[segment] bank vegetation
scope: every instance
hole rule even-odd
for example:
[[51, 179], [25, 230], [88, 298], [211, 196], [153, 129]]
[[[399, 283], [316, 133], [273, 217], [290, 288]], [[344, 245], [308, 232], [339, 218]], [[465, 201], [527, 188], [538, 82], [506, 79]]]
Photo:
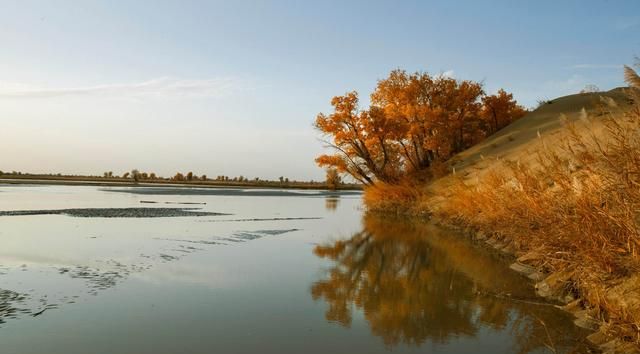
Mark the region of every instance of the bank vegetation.
[[365, 202], [370, 212], [414, 215], [434, 219], [443, 224], [459, 228], [517, 258], [514, 267], [536, 280], [539, 294], [564, 303], [566, 309], [576, 314], [576, 324], [596, 330], [590, 339], [610, 352], [637, 352], [640, 347], [640, 87], [640, 78], [633, 69], [625, 66], [625, 78], [630, 87], [604, 93], [591, 91], [543, 102], [532, 112], [526, 113], [504, 90], [487, 96], [478, 83], [395, 71], [386, 80], [381, 80], [371, 98], [371, 108], [361, 111], [357, 107], [357, 93], [333, 98], [334, 113], [318, 115], [316, 125], [337, 153], [318, 157], [319, 165], [335, 167], [365, 184]]

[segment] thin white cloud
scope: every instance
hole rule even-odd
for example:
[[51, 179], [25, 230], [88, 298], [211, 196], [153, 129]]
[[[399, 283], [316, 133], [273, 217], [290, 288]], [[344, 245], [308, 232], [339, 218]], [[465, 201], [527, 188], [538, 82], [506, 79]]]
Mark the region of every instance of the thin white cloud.
[[445, 71], [440, 73], [441, 74], [436, 75], [436, 77], [449, 78], [454, 78], [454, 74], [455, 74], [454, 70], [449, 70]]
[[37, 87], [18, 83], [0, 82], [0, 98], [46, 98], [70, 96], [117, 97], [139, 98], [148, 97], [221, 97], [238, 90], [246, 89], [249, 85], [244, 80], [226, 78], [214, 79], [178, 79], [163, 77], [141, 82], [74, 87]]
[[441, 74], [443, 77], [452, 78], [453, 78], [455, 73], [454, 70], [448, 70], [446, 71]]
[[620, 64], [577, 64], [572, 66], [571, 67], [571, 68], [576, 69], [620, 69], [624, 66]]

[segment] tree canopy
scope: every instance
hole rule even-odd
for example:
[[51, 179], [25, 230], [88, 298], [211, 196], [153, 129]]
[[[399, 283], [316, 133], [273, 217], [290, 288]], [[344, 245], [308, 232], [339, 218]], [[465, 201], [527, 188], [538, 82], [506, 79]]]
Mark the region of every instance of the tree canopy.
[[360, 110], [358, 93], [354, 91], [332, 98], [333, 112], [329, 114], [319, 113], [314, 126], [325, 135], [327, 145], [335, 149], [334, 154], [320, 156], [315, 160], [321, 167], [335, 168], [341, 173], [346, 173], [364, 184], [373, 184], [375, 180], [394, 184], [408, 176], [421, 179], [428, 176], [430, 167], [437, 161], [446, 161], [454, 154], [468, 148], [492, 133], [524, 115], [525, 110], [515, 102], [512, 95], [500, 90], [496, 95], [486, 95], [480, 83], [467, 80], [462, 81], [443, 76], [434, 76], [421, 72], [410, 74], [403, 70], [393, 70], [386, 79], [380, 80], [371, 96], [371, 103], [368, 109]]

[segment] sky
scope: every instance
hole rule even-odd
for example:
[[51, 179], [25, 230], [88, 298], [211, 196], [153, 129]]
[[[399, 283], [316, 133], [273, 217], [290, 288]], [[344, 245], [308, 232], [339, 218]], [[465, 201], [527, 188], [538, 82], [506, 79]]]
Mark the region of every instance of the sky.
[[107, 170], [119, 175], [134, 168], [167, 176], [192, 170], [196, 174], [240, 176], [276, 179], [281, 175], [294, 180], [322, 180], [325, 174], [312, 160], [325, 150], [311, 124], [319, 112], [330, 112], [330, 98], [352, 90], [359, 91], [363, 107], [377, 82], [395, 68], [481, 81], [488, 93], [504, 87], [524, 106], [533, 107], [538, 100], [576, 93], [589, 83], [605, 91], [623, 85], [622, 64], [633, 64], [640, 51], [640, 1], [570, 1], [240, 1], [148, 1], [0, 0], [0, 170], [100, 175]]

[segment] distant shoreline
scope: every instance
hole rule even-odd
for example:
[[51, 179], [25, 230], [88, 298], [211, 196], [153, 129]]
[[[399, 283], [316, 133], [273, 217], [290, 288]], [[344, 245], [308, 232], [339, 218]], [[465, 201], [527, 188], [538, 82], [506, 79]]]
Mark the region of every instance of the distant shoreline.
[[[81, 177], [29, 175], [9, 176], [0, 176], [0, 184], [14, 184], [19, 185], [26, 184], [49, 185], [103, 186], [134, 187], [155, 187], [160, 186], [164, 187], [185, 188], [233, 188], [256, 189], [288, 189], [311, 190], [329, 190], [329, 188], [322, 184], [303, 184], [294, 182], [284, 183], [280, 184], [276, 182], [256, 183], [252, 182], [212, 181], [186, 181], [174, 182], [163, 180], [148, 180], [137, 182], [130, 180], [118, 178]], [[353, 184], [346, 184], [339, 187], [337, 191], [344, 190], [362, 190], [361, 186]]]

